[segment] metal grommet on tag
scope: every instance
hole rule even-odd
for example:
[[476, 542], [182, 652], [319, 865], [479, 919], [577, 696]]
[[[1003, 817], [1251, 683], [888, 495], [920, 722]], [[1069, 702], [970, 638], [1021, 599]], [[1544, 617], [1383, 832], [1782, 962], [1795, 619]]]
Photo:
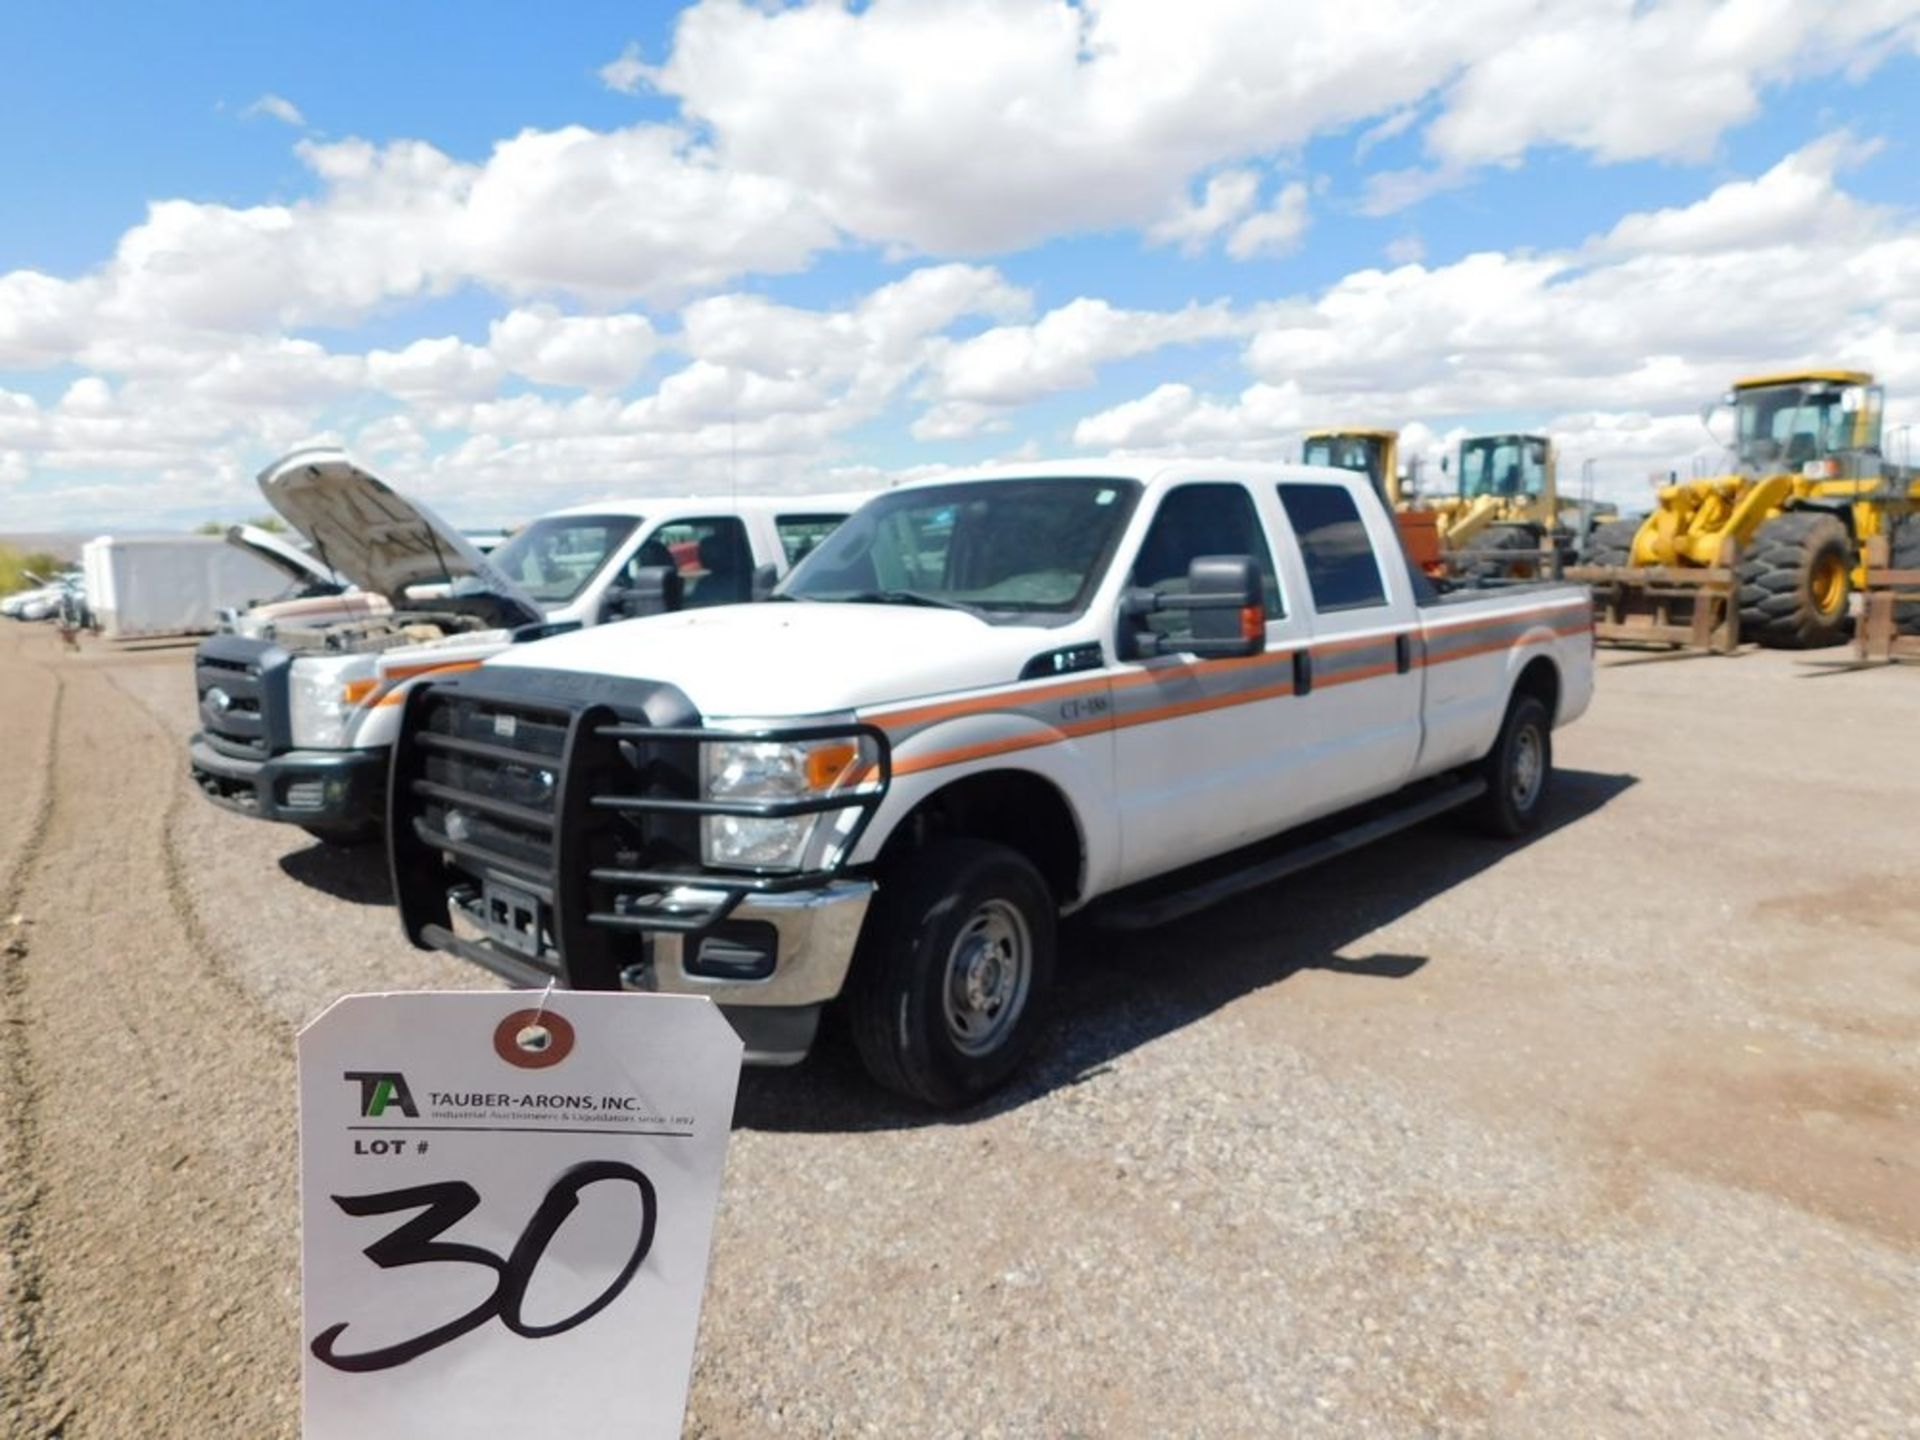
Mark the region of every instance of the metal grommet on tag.
[[494, 1050], [501, 1059], [519, 1068], [540, 1069], [560, 1063], [572, 1051], [575, 1041], [574, 1027], [563, 1016], [542, 1006], [538, 1009], [526, 1009], [513, 1012], [503, 1018], [495, 1028], [493, 1039]]

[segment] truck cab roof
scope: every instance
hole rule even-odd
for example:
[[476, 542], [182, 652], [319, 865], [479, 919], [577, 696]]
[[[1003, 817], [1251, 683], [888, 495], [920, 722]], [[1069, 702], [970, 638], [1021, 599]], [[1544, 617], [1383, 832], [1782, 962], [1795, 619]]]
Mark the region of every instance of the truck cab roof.
[[801, 493], [780, 496], [686, 495], [613, 498], [571, 506], [545, 513], [557, 517], [590, 515], [653, 519], [668, 513], [729, 514], [781, 514], [852, 510], [879, 491], [861, 492]]
[[1353, 471], [1281, 461], [1116, 459], [1064, 460], [967, 468], [908, 482], [884, 493], [893, 494], [967, 483], [1063, 478], [1128, 481], [1155, 493], [1177, 484], [1207, 480], [1256, 484], [1295, 478], [1346, 483], [1356, 480]]

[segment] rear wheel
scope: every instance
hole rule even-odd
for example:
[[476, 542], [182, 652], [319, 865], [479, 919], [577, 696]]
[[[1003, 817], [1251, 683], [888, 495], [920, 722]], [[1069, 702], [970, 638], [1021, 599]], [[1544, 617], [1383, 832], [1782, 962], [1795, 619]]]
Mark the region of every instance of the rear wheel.
[[949, 1109], [979, 1097], [1006, 1081], [1031, 1046], [1039, 1021], [1040, 1003], [1052, 982], [1056, 946], [1056, 906], [1044, 879], [1024, 857], [1005, 847], [969, 838], [938, 840], [909, 855], [885, 876], [861, 937], [846, 1013], [857, 1049], [870, 1075], [883, 1086], [933, 1106]]
[[1853, 548], [1846, 527], [1835, 516], [1815, 511], [1795, 511], [1762, 524], [1738, 567], [1741, 637], [1771, 648], [1808, 649], [1841, 643], [1847, 631]]
[[1595, 527], [1590, 533], [1583, 563], [1596, 566], [1623, 567], [1630, 565], [1633, 545], [1642, 523], [1638, 520], [1627, 519], [1608, 522]]
[[1497, 740], [1481, 764], [1480, 773], [1489, 788], [1469, 812], [1471, 818], [1484, 832], [1513, 839], [1536, 830], [1550, 789], [1553, 770], [1551, 731], [1552, 718], [1545, 703], [1535, 694], [1519, 694], [1511, 702]]

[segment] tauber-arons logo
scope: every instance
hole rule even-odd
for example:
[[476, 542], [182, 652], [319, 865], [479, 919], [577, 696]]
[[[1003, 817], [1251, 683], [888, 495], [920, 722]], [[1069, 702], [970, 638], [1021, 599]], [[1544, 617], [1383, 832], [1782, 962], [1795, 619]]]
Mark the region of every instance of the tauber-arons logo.
[[418, 1111], [404, 1075], [398, 1072], [376, 1072], [351, 1071], [343, 1073], [343, 1079], [360, 1085], [360, 1115], [369, 1118], [378, 1118], [385, 1114], [389, 1106], [397, 1106], [401, 1114], [409, 1118], [418, 1118]]

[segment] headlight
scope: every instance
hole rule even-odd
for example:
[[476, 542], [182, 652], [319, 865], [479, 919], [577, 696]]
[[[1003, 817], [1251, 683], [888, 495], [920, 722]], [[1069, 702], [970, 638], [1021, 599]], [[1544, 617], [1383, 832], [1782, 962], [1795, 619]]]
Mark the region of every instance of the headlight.
[[860, 812], [852, 802], [865, 794], [877, 771], [872, 742], [856, 735], [803, 742], [723, 742], [704, 746], [707, 799], [751, 802], [812, 799], [847, 794], [847, 807], [783, 818], [708, 816], [702, 821], [704, 861], [710, 865], [769, 870], [793, 870], [829, 865]]
[[345, 749], [347, 725], [354, 708], [344, 698], [342, 667], [333, 664], [303, 663], [296, 661], [291, 667], [289, 692], [292, 742], [299, 749]]

